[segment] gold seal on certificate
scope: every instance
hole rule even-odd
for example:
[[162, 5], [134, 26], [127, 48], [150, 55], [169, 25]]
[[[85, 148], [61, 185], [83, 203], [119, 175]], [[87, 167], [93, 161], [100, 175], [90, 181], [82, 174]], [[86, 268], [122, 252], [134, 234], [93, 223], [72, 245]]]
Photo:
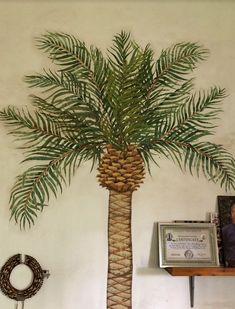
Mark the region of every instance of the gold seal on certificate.
[[159, 223], [159, 253], [160, 267], [183, 266], [199, 267], [218, 266], [218, 255], [215, 225], [208, 223]]

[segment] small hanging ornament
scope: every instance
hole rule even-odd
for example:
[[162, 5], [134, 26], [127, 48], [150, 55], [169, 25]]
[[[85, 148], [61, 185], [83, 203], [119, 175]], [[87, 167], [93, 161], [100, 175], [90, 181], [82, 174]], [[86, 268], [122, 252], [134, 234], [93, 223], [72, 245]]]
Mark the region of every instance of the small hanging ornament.
[[[16, 301], [15, 309], [19, 309], [19, 303], [21, 303], [21, 309], [24, 309], [24, 303], [25, 299], [30, 298], [38, 292], [42, 286], [44, 278], [48, 278], [50, 275], [48, 270], [43, 270], [40, 265], [35, 258], [28, 255], [16, 254], [8, 259], [6, 263], [3, 266], [0, 271], [0, 288], [3, 293], [4, 294], [11, 299], [17, 300]], [[12, 285], [10, 281], [10, 277], [12, 272], [15, 267], [22, 264], [28, 266], [32, 272], [33, 276], [32, 281], [27, 288], [20, 290], [16, 288]]]

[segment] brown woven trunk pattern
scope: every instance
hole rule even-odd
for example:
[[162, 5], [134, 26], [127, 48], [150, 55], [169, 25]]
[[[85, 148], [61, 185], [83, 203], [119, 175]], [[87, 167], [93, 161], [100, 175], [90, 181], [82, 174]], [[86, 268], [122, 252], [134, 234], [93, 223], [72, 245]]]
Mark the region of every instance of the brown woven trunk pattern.
[[131, 206], [132, 192], [127, 192], [121, 193], [110, 190], [109, 207], [108, 239], [109, 253], [108, 278], [107, 285], [107, 309], [128, 309], [132, 308], [131, 302], [132, 278], [132, 252], [131, 229]]

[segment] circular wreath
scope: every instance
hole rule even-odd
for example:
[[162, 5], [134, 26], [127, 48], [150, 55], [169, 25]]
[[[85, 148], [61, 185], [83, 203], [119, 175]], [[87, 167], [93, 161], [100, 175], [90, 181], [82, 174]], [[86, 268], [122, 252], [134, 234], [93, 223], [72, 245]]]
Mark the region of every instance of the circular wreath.
[[[8, 259], [1, 269], [0, 274], [0, 288], [3, 293], [10, 298], [18, 301], [22, 301], [33, 296], [38, 292], [41, 287], [43, 283], [44, 276], [44, 272], [39, 264], [36, 259], [28, 255], [25, 255], [25, 259], [23, 262], [21, 259], [21, 254], [17, 254]], [[10, 280], [10, 276], [13, 269], [20, 264], [24, 264], [28, 266], [31, 270], [33, 274], [33, 279], [30, 285], [26, 289], [19, 290], [12, 286]]]

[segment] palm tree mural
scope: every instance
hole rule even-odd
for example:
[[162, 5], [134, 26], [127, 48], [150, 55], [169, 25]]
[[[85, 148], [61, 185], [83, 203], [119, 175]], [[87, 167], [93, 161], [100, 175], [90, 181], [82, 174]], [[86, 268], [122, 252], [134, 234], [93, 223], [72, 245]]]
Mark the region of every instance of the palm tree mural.
[[49, 32], [37, 39], [38, 47], [48, 54], [53, 63], [52, 68], [40, 74], [27, 76], [26, 81], [30, 87], [42, 88], [42, 96], [31, 95], [32, 108], [24, 108], [8, 107], [0, 112], [0, 118], [9, 128], [10, 133], [22, 142], [22, 147], [25, 153], [25, 161], [31, 162], [27, 170], [17, 178], [10, 197], [11, 216], [22, 227], [31, 226], [48, 201], [51, 194], [57, 196], [65, 183], [69, 182], [83, 161], [91, 160], [93, 168], [98, 166], [98, 180], [101, 186], [109, 190], [108, 247], [107, 309], [132, 308], [131, 297], [132, 274], [131, 209], [132, 195], [144, 180], [145, 172], [149, 170], [152, 163], [158, 164], [157, 160], [160, 156], [173, 160], [181, 169], [197, 175], [202, 174], [208, 179], [228, 190], [235, 188], [235, 160], [222, 146], [206, 141], [206, 137], [213, 135], [214, 123], [221, 109], [220, 104], [225, 95], [225, 90], [217, 87], [201, 91], [194, 91], [193, 79], [189, 74], [195, 69], [198, 63], [207, 58], [208, 51], [198, 44], [185, 42], [176, 44], [162, 51], [159, 57], [155, 62], [153, 52], [149, 45], [142, 49], [131, 37], [129, 33], [123, 31], [114, 36], [112, 45], [104, 58], [101, 51], [94, 47], [87, 48], [85, 43], [73, 36], [63, 33], [53, 33]]

